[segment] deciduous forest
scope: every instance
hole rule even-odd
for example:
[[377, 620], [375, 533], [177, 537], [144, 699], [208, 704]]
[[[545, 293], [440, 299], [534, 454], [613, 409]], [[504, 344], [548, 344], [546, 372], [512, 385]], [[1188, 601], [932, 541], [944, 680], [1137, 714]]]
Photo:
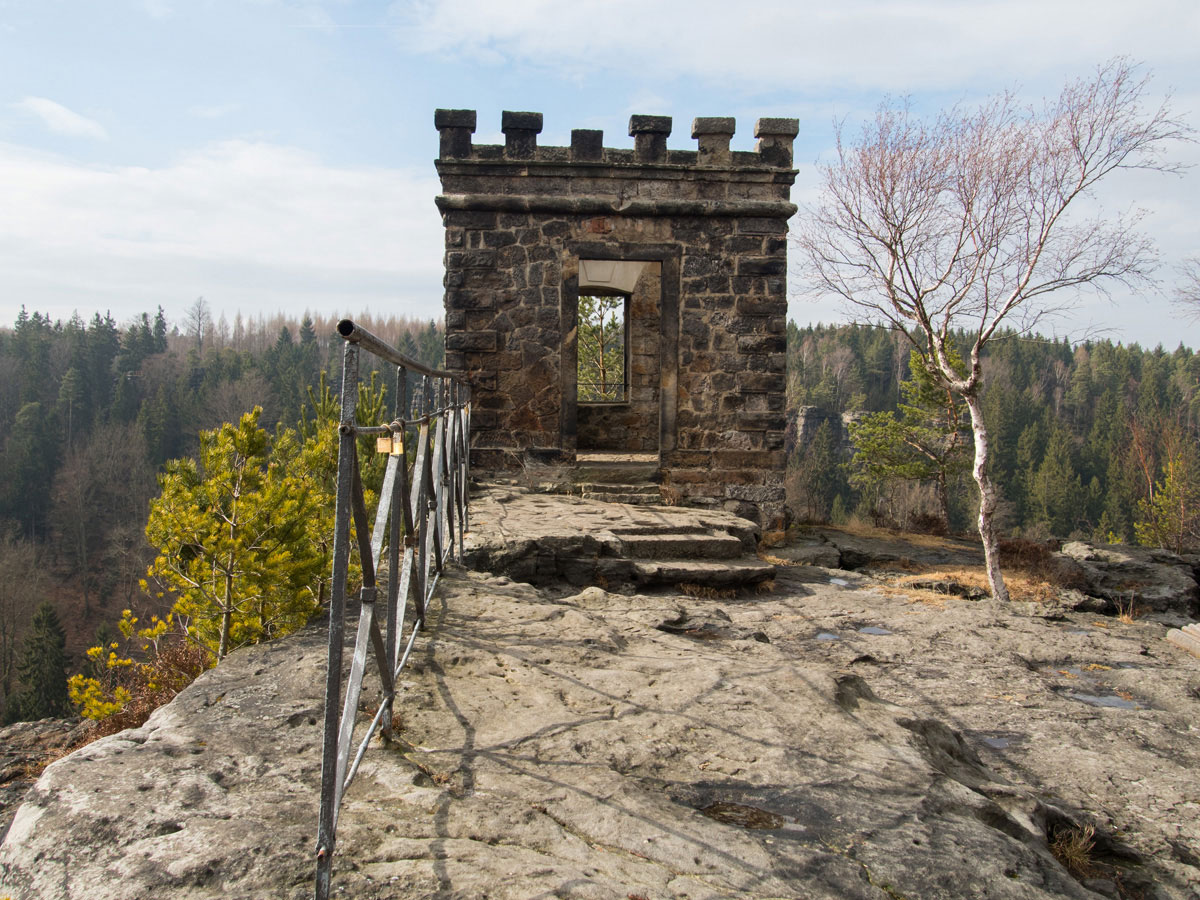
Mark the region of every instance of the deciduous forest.
[[[146, 538], [152, 500], [161, 496], [160, 519], [167, 515], [167, 501], [220, 478], [214, 467], [257, 469], [277, 489], [273, 466], [316, 453], [299, 436], [330, 412], [331, 390], [340, 379], [341, 340], [335, 335], [333, 318], [213, 318], [204, 300], [197, 300], [181, 323], [168, 322], [161, 309], [120, 324], [107, 314], [58, 322], [24, 307], [11, 329], [0, 329], [0, 702], [8, 719], [66, 712], [61, 701], [18, 710], [10, 700], [28, 689], [21, 672], [45, 669], [47, 625], [34, 629], [34, 612], [48, 600], [66, 633], [64, 661], [68, 672], [104, 670], [103, 659], [85, 652], [94, 644], [115, 649], [123, 609], [130, 609], [146, 623], [163, 616], [184, 593], [170, 576], [172, 560]], [[361, 323], [411, 356], [435, 367], [444, 361], [444, 336], [439, 322], [367, 316]], [[241, 443], [221, 460], [200, 451], [241, 437], [255, 445], [253, 454]], [[135, 650], [162, 635], [140, 636], [127, 617], [125, 630]], [[381, 378], [368, 405], [381, 412], [387, 402]], [[321, 478], [320, 462], [307, 461], [305, 474]], [[207, 623], [193, 612], [196, 635], [206, 634]], [[252, 424], [242, 426], [243, 415], [261, 407]], [[270, 621], [240, 627], [270, 631]], [[180, 541], [189, 561], [196, 554]]]
[[[332, 483], [332, 435], [341, 346], [332, 319], [276, 317], [214, 321], [201, 299], [180, 323], [168, 322], [160, 309], [120, 324], [107, 315], [56, 321], [24, 309], [11, 328], [0, 329], [0, 702], [8, 720], [67, 712], [66, 695], [46, 672], [76, 673], [71, 695], [76, 705], [109, 716], [130, 700], [129, 689], [161, 690], [236, 646], [301, 622], [322, 599], [326, 546], [317, 534], [329, 513], [315, 508]], [[1037, 539], [1074, 536], [1189, 550], [1200, 540], [1200, 358], [1186, 347], [1146, 349], [1102, 339], [1079, 344], [1008, 334], [990, 343], [985, 361], [984, 403], [994, 449], [992, 474], [1002, 490], [1001, 533]], [[798, 522], [862, 522], [908, 530], [970, 532], [976, 496], [969, 473], [970, 425], [958, 403], [922, 376], [922, 363], [901, 334], [880, 328], [788, 324], [787, 480], [793, 516]], [[367, 317], [361, 323], [415, 359], [438, 367], [444, 358], [440, 323]], [[200, 497], [217, 508], [251, 487], [252, 500], [224, 510], [223, 528], [174, 538]], [[361, 408], [381, 418], [390, 404], [382, 379], [365, 384]], [[182, 615], [203, 657], [164, 643]], [[265, 533], [294, 555], [253, 556]], [[296, 531], [285, 509], [299, 503], [312, 533]], [[270, 588], [277, 581], [302, 599], [293, 603]], [[219, 570], [225, 589], [204, 581]]]

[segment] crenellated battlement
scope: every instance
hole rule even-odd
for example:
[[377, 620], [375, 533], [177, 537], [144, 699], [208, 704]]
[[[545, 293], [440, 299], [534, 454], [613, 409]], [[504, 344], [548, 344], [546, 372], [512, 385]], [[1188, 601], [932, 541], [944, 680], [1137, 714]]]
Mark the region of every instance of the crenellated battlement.
[[[783, 523], [784, 411], [786, 382], [787, 230], [796, 208], [790, 197], [796, 118], [759, 118], [755, 125], [756, 149], [750, 153], [730, 149], [737, 123], [733, 117], [700, 117], [691, 122], [695, 149], [671, 149], [672, 117], [634, 114], [628, 123], [633, 148], [605, 148], [602, 130], [575, 129], [569, 146], [539, 146], [544, 117], [538, 112], [506, 111], [500, 115], [504, 144], [475, 145], [476, 111], [441, 109], [434, 114], [440, 138], [438, 207], [445, 227], [446, 368], [468, 375], [474, 385], [471, 448], [477, 471], [504, 469], [526, 459], [572, 467], [583, 453], [650, 454], [659, 486], [673, 501], [723, 509], [775, 527]], [[580, 322], [581, 297], [614, 301], [603, 350], [595, 351], [594, 321]]]
[[690, 136], [698, 142], [697, 150], [671, 150], [666, 142], [672, 131], [672, 116], [632, 115], [627, 133], [635, 140], [633, 149], [603, 147], [603, 131], [591, 129], [573, 129], [570, 147], [539, 146], [537, 139], [543, 128], [543, 115], [536, 112], [504, 111], [501, 117], [501, 129], [505, 136], [504, 145], [475, 145], [471, 139], [477, 128], [477, 111], [440, 109], [435, 111], [435, 126], [441, 134], [439, 161], [580, 163], [585, 164], [791, 170], [793, 142], [798, 132], [798, 120], [790, 118], [759, 118], [753, 128], [757, 142], [755, 151], [731, 151], [730, 142], [737, 129], [734, 117], [700, 117], [693, 120]]

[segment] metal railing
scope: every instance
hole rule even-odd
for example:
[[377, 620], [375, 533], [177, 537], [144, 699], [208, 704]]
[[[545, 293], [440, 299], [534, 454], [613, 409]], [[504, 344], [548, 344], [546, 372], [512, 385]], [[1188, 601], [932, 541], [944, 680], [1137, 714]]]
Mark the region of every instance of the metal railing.
[[[470, 387], [459, 375], [430, 368], [410, 359], [350, 320], [341, 320], [336, 329], [345, 340], [342, 384], [321, 788], [316, 858], [315, 900], [328, 900], [340, 804], [358, 769], [371, 739], [379, 731], [390, 740], [395, 686], [424, 623], [427, 606], [446, 561], [457, 550], [460, 559], [468, 512], [467, 491]], [[356, 420], [360, 349], [396, 366], [394, 421], [384, 426], [360, 426]], [[358, 455], [358, 437], [375, 436], [378, 449], [389, 453], [374, 523], [369, 522]], [[361, 570], [360, 608], [353, 655], [343, 697], [343, 654], [352, 533], [358, 547]], [[382, 700], [365, 732], [354, 734], [368, 656], [373, 655], [382, 686]], [[382, 554], [387, 553], [386, 597], [382, 632], [376, 610], [379, 565]], [[404, 409], [412, 372], [422, 377], [413, 385], [411, 410]]]

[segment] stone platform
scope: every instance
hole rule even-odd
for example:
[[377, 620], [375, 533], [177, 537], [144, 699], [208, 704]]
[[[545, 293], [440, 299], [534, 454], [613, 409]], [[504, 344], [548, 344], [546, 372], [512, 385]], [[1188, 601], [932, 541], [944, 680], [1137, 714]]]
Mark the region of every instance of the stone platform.
[[539, 493], [514, 486], [496, 484], [479, 487], [471, 498], [471, 517], [465, 543], [465, 562], [469, 567], [541, 586], [564, 582], [575, 587], [594, 585], [614, 587], [624, 584], [645, 586], [690, 584], [718, 588], [754, 584], [773, 578], [776, 567], [755, 557], [759, 529], [755, 523], [721, 511], [611, 501], [551, 493]]

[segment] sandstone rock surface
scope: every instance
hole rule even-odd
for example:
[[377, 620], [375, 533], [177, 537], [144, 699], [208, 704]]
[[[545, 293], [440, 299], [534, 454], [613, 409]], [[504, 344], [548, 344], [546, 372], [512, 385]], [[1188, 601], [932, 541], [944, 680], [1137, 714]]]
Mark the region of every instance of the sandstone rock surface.
[[[1068, 612], [1058, 621], [1014, 614], [986, 600], [922, 604], [845, 572], [807, 566], [781, 569], [774, 593], [708, 602], [670, 592], [544, 591], [500, 577], [454, 571], [444, 578], [397, 707], [403, 744], [372, 747], [342, 810], [334, 896], [361, 898], [718, 898], [1087, 898], [1106, 895], [1191, 900], [1200, 884], [1200, 801], [1194, 773], [1200, 769], [1200, 661], [1163, 640], [1165, 625]], [[136, 730], [102, 740], [47, 768], [0, 850], [0, 891], [18, 900], [181, 898], [298, 898], [310, 896], [316, 808], [324, 630], [316, 626], [284, 641], [235, 653]], [[1100, 867], [1084, 887], [1050, 856], [1046, 834], [1073, 821], [1096, 826]]]
[[42, 766], [51, 759], [62, 755], [82, 738], [90, 725], [78, 719], [60, 719], [50, 718], [37, 721], [19, 722], [0, 728], [0, 840], [6, 832], [25, 794], [34, 782]]
[[1096, 545], [1078, 541], [1064, 544], [1061, 555], [1077, 562], [1083, 570], [1087, 583], [1087, 592], [1110, 602], [1114, 607], [1132, 604], [1151, 611], [1173, 613], [1188, 617], [1200, 615], [1200, 590], [1196, 578], [1196, 571], [1188, 561], [1168, 551], [1117, 545]]

